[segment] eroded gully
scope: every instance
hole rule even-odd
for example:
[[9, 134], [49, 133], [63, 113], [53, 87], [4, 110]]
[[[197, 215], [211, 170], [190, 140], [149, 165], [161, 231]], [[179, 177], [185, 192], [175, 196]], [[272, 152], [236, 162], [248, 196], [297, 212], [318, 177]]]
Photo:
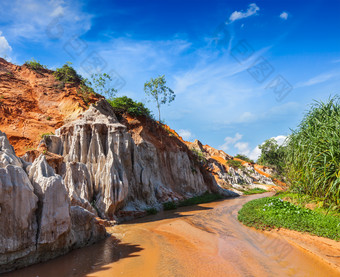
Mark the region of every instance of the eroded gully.
[[250, 200], [268, 195], [264, 194], [226, 200], [164, 212], [116, 226], [109, 230], [113, 236], [92, 246], [77, 250], [51, 261], [39, 264], [4, 275], [7, 277], [30, 276], [34, 277], [75, 276], [204, 276], [332, 276], [339, 276], [339, 273], [317, 257], [301, 248], [290, 244], [283, 238], [249, 228], [242, 225], [237, 219], [237, 213], [244, 203]]

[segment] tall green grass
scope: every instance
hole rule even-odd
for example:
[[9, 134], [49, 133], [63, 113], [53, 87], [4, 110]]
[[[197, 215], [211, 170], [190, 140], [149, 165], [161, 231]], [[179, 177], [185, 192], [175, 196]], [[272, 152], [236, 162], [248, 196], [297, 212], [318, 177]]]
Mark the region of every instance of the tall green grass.
[[307, 113], [298, 127], [289, 138], [286, 151], [286, 173], [292, 189], [298, 192], [307, 194], [316, 197], [320, 197], [324, 199], [325, 204], [340, 208], [340, 97], [336, 96], [325, 102], [315, 102]]

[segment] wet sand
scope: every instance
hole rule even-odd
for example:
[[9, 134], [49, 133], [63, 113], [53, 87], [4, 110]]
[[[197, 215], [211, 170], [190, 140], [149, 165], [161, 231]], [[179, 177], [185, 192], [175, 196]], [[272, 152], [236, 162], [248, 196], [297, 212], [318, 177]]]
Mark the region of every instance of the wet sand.
[[[48, 262], [36, 265], [4, 275], [9, 277], [28, 276], [36, 277], [73, 276], [196, 276], [327, 276], [340, 276], [340, 271], [323, 259], [299, 245], [298, 235], [290, 235], [290, 240], [279, 232], [262, 232], [243, 226], [237, 219], [237, 213], [244, 203], [250, 200], [268, 195], [264, 194], [226, 200], [164, 212], [120, 225], [110, 229], [114, 237], [109, 238], [95, 245], [74, 251], [64, 256]], [[333, 242], [333, 261], [337, 264], [336, 251], [340, 250], [339, 242]], [[304, 239], [307, 246], [309, 239]]]

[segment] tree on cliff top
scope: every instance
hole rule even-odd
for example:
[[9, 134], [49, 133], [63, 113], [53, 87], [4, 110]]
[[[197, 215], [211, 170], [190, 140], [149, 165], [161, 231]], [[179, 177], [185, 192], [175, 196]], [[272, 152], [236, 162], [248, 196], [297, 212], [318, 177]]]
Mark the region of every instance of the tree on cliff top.
[[170, 103], [174, 100], [176, 95], [175, 94], [173, 90], [166, 86], [166, 83], [165, 76], [163, 75], [154, 79], [153, 77], [152, 79], [144, 84], [144, 90], [147, 96], [152, 97], [153, 99], [156, 103], [158, 111], [159, 117], [159, 121], [161, 121], [161, 119], [160, 106], [163, 104]]

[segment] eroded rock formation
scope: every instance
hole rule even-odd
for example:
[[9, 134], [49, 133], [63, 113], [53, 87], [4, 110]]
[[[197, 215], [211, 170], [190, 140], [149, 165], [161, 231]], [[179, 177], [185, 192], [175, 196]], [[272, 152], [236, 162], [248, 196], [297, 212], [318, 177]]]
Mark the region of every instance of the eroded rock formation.
[[191, 197], [214, 189], [227, 196], [235, 195], [232, 192], [219, 188], [212, 178], [208, 184], [203, 176], [202, 168], [190, 156], [190, 150], [182, 142], [175, 138], [163, 138], [168, 140], [163, 142], [149, 134], [145, 136], [135, 131], [131, 134], [131, 129], [118, 121], [111, 106], [105, 101], [101, 100], [82, 115], [80, 119], [69, 123], [56, 130], [56, 135], [52, 135], [45, 138], [45, 143], [48, 151], [64, 157], [65, 169], [62, 175], [65, 181], [71, 201], [87, 209], [93, 204], [101, 217], [113, 219], [119, 211], [142, 211], [150, 206], [158, 206], [163, 202], [176, 200]]
[[40, 155], [32, 164], [26, 162], [17, 157], [5, 134], [0, 131], [0, 272], [12, 269], [52, 258], [64, 253], [71, 249], [83, 246], [105, 237], [106, 233], [105, 228], [97, 223], [94, 214], [77, 206], [71, 207], [66, 188], [63, 179], [55, 173], [53, 168], [49, 166], [44, 155]]

